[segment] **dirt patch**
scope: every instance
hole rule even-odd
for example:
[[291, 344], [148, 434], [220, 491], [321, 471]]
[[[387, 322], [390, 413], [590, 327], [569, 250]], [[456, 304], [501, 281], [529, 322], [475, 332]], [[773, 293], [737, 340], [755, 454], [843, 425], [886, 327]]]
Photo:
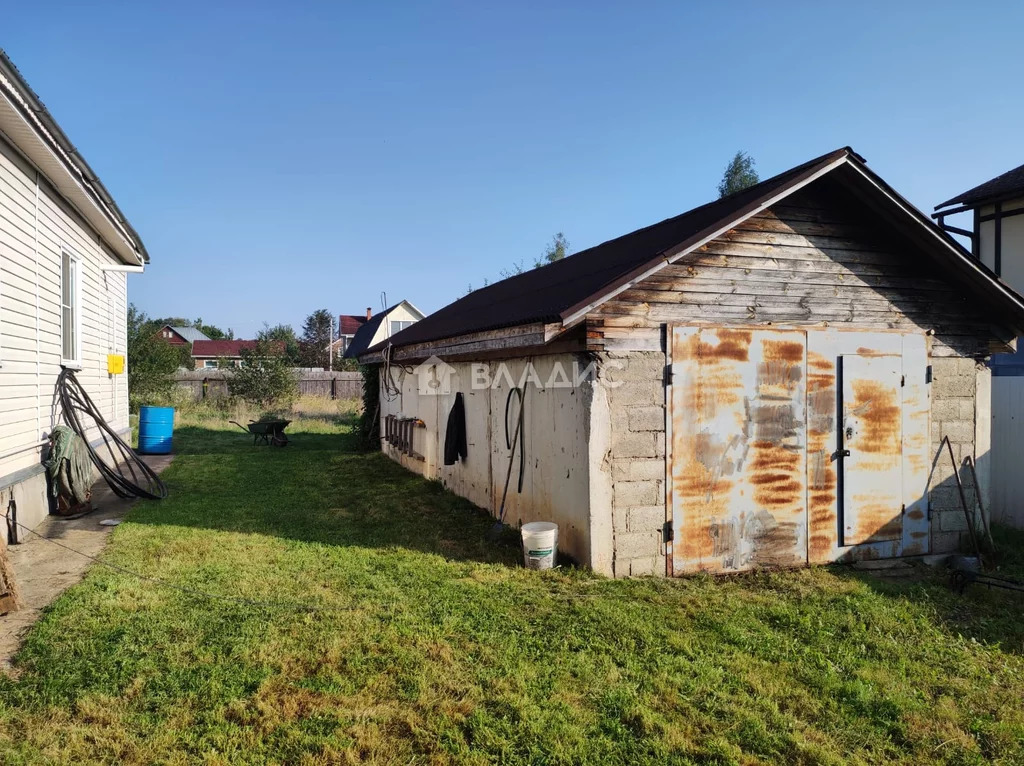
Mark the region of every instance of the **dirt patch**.
[[[19, 530], [22, 543], [8, 547], [8, 553], [20, 594], [21, 610], [0, 617], [0, 672], [12, 672], [11, 662], [27, 632], [41, 616], [43, 609], [67, 589], [81, 580], [92, 561], [87, 558], [53, 544], [51, 540], [91, 556], [100, 556], [112, 527], [99, 524], [104, 519], [122, 519], [135, 501], [118, 498], [101, 478], [93, 487], [93, 513], [73, 521], [50, 516], [31, 532]], [[174, 456], [147, 456], [143, 459], [158, 473], [168, 466]]]

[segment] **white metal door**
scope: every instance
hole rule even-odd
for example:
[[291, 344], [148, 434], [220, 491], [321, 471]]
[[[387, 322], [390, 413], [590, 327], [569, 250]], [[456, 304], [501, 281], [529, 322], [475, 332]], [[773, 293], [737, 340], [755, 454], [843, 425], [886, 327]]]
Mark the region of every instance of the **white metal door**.
[[802, 331], [676, 328], [673, 334], [672, 435], [673, 571], [736, 571], [758, 566], [791, 566], [807, 562], [805, 335]]
[[842, 546], [902, 539], [903, 508], [903, 424], [901, 400], [902, 358], [897, 356], [876, 356], [842, 355], [840, 370], [842, 381], [842, 430], [839, 436], [842, 465], [840, 474], [841, 490]]

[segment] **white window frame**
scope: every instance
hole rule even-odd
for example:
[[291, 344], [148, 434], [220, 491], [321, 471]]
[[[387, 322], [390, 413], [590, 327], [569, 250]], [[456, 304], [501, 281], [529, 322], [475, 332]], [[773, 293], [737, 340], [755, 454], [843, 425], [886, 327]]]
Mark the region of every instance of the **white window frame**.
[[[61, 330], [60, 345], [61, 367], [82, 370], [82, 269], [83, 259], [70, 249], [62, 246], [61, 250], [59, 303], [60, 307], [60, 324]], [[65, 323], [64, 282], [65, 278], [64, 267], [64, 261], [65, 255], [69, 261], [69, 267], [73, 264], [71, 303], [67, 308], [71, 310], [74, 333], [74, 358], [66, 358], [64, 354], [65, 346]]]

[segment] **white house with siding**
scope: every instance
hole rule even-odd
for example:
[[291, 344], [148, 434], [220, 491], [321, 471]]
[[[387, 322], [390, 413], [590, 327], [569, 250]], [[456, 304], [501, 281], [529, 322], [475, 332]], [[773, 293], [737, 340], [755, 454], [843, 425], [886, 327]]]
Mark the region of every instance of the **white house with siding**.
[[129, 431], [127, 373], [108, 372], [126, 352], [127, 272], [141, 272], [149, 259], [143, 244], [105, 188], [3, 51], [0, 49], [0, 507], [5, 514], [15, 507], [18, 521], [31, 528], [44, 519], [49, 507], [42, 461], [49, 434], [61, 414], [52, 410], [55, 381], [63, 368], [72, 368], [105, 417], [118, 432]]

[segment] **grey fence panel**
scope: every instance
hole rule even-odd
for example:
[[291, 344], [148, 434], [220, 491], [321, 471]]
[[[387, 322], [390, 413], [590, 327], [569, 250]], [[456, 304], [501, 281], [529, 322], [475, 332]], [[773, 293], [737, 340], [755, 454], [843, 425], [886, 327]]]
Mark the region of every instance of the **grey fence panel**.
[[[337, 372], [320, 370], [296, 369], [295, 373], [300, 395], [321, 397], [331, 399], [346, 399], [362, 397], [362, 375], [357, 372]], [[201, 400], [205, 398], [222, 398], [228, 395], [228, 380], [232, 374], [230, 370], [203, 369], [190, 371], [180, 371], [173, 376], [176, 386], [189, 392], [194, 400]]]

